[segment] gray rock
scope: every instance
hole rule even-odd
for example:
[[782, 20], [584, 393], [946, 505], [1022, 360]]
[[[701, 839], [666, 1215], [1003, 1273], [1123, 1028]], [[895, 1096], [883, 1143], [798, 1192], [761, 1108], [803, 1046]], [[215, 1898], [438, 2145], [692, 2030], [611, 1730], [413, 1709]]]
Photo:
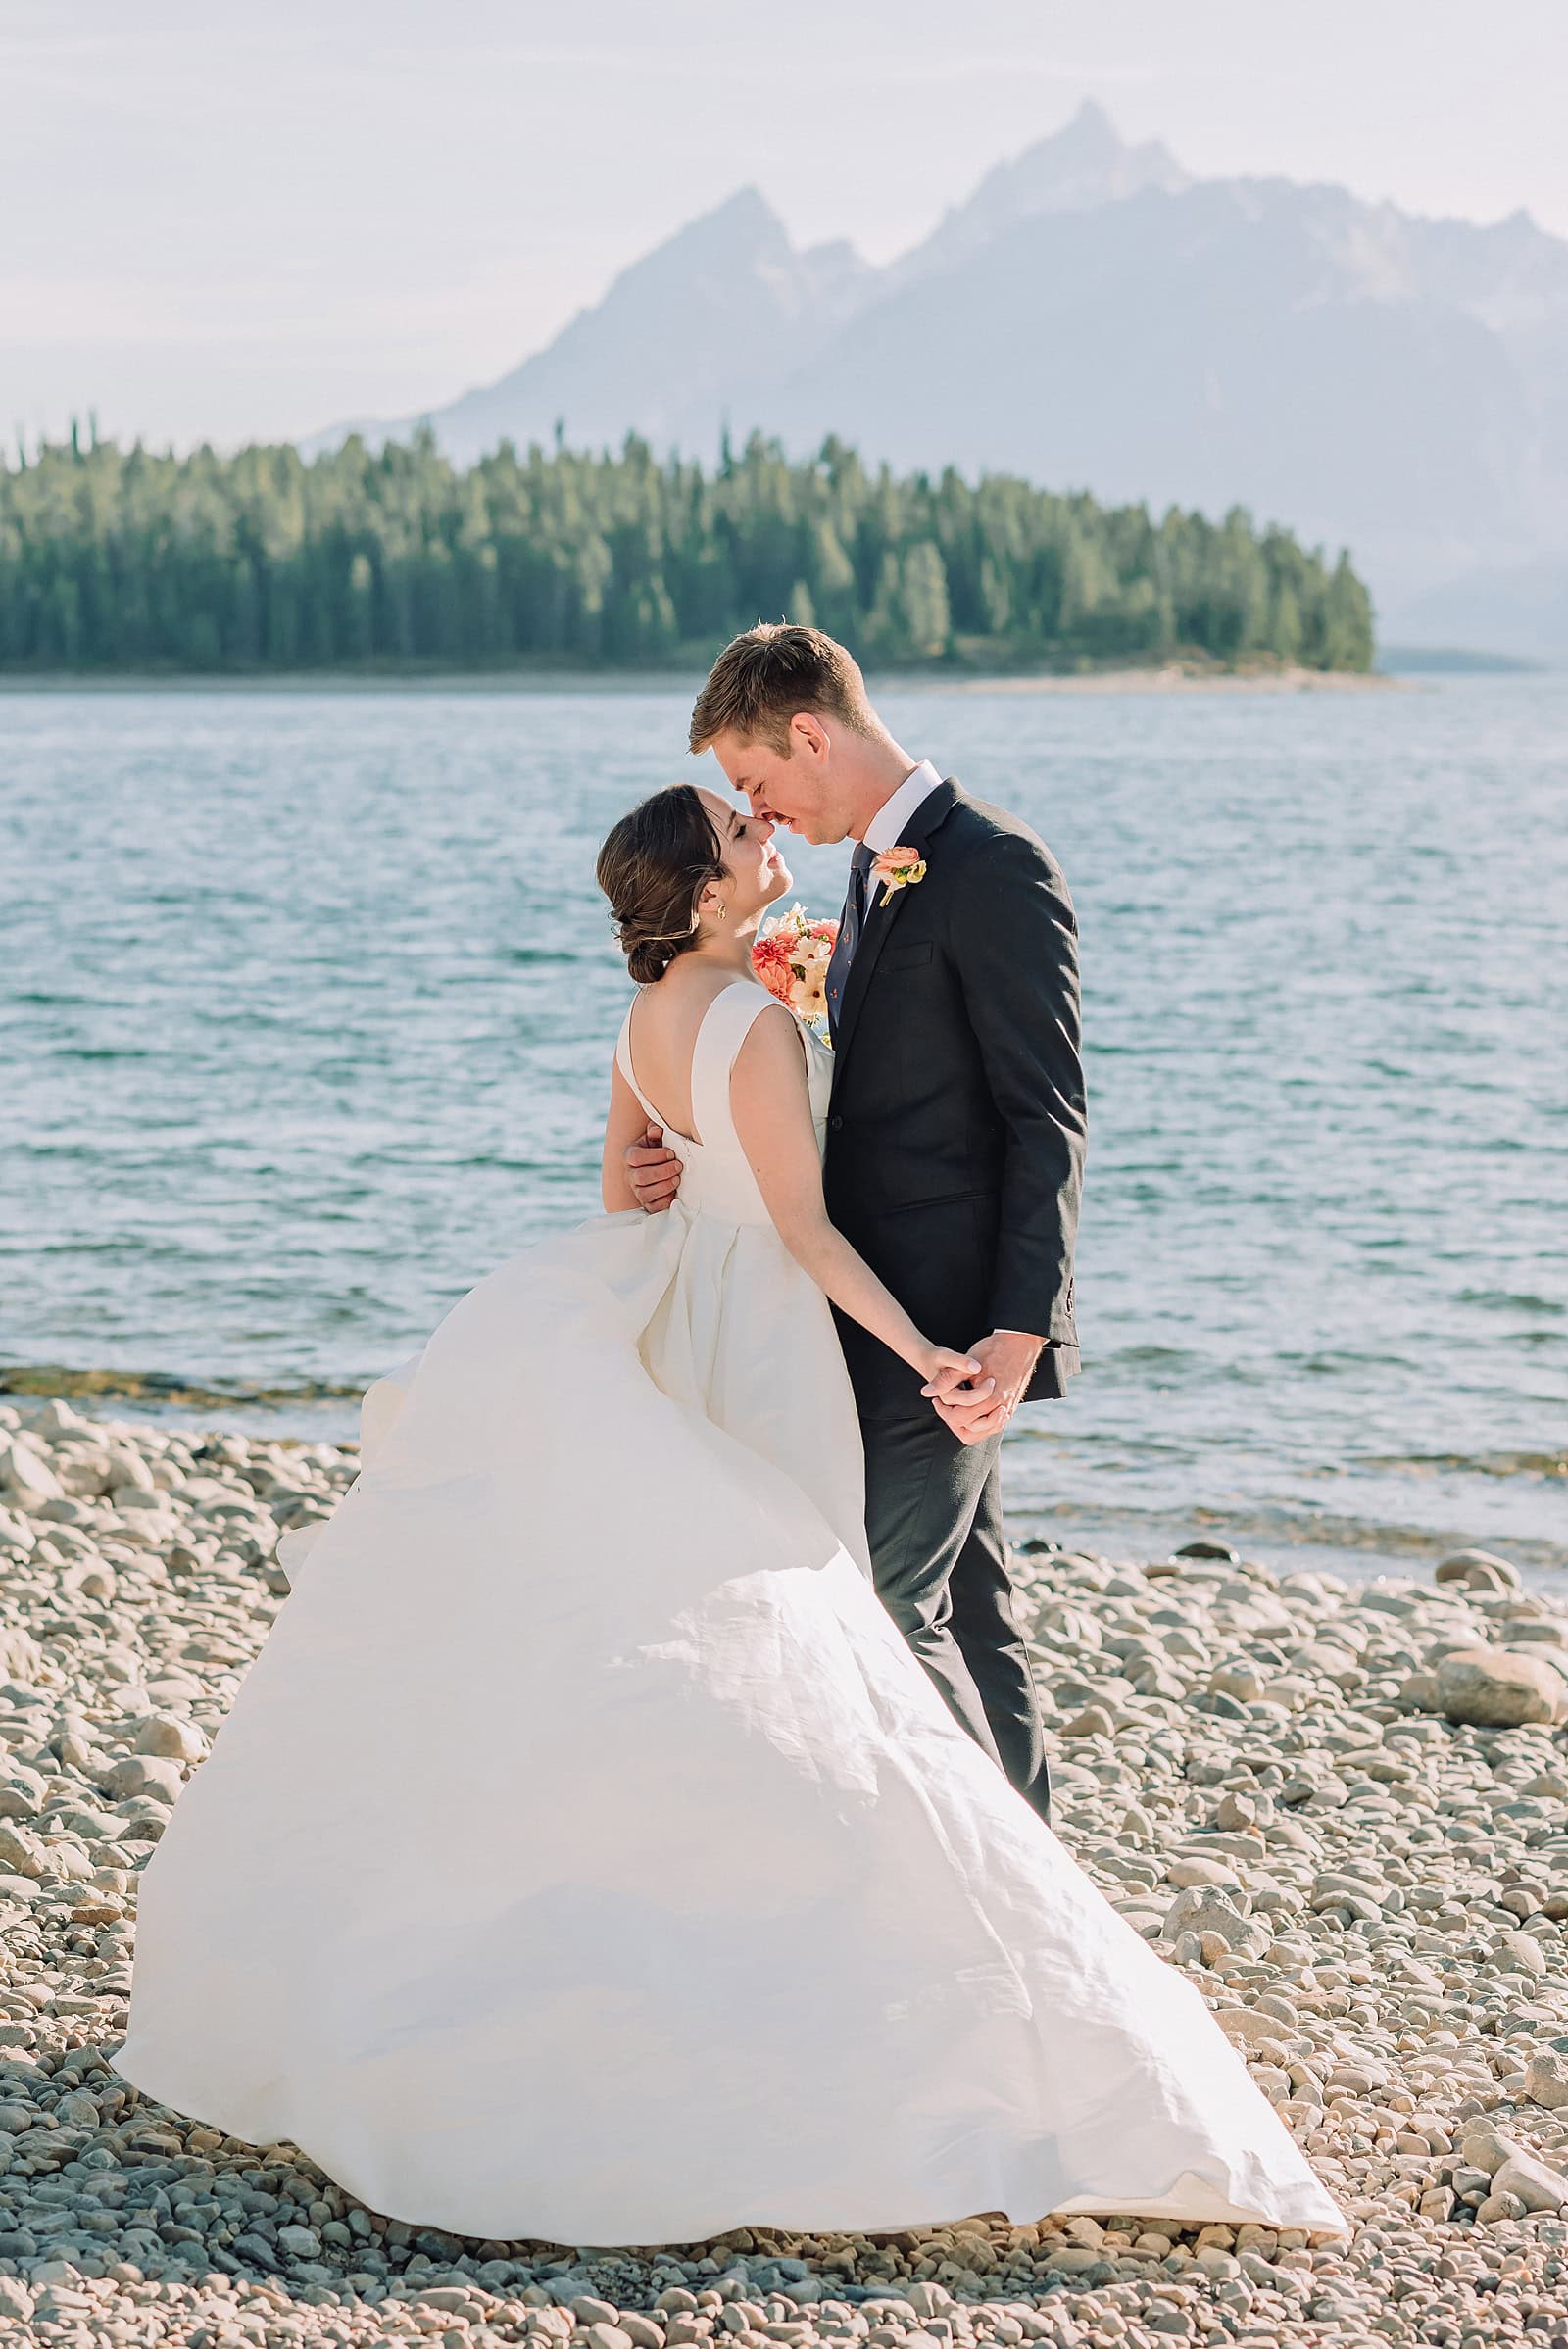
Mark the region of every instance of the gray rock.
[[209, 1750], [209, 1739], [194, 1723], [168, 1713], [159, 1712], [148, 1716], [140, 1725], [135, 1735], [134, 1749], [137, 1754], [171, 1758], [178, 1762], [194, 1762], [203, 1758]]
[[127, 1491], [151, 1493], [159, 1490], [151, 1468], [138, 1449], [129, 1444], [118, 1444], [110, 1447], [104, 1455], [102, 1467], [103, 1491], [111, 1495]]
[[581, 2294], [571, 2300], [569, 2304], [572, 2315], [586, 2327], [597, 2324], [612, 2325], [618, 2322], [618, 2312], [614, 2305], [596, 2296]]
[[1568, 2177], [1552, 2169], [1533, 2155], [1521, 2150], [1515, 2153], [1493, 2175], [1493, 2195], [1514, 2195], [1528, 2212], [1559, 2211], [1568, 2201]]
[[31, 1819], [36, 1817], [44, 1798], [45, 1781], [39, 1773], [17, 1761], [0, 1765], [0, 1818]]
[[280, 2264], [272, 2247], [263, 2236], [246, 2231], [235, 2238], [232, 2249], [239, 2258], [256, 2264], [268, 2271], [275, 2273]]
[[1255, 1701], [1262, 1696], [1265, 1685], [1262, 1673], [1248, 1659], [1237, 1659], [1217, 1665], [1208, 1676], [1206, 1685], [1210, 1693], [1227, 1697], [1239, 1705]]
[[1558, 2110], [1568, 2105], [1568, 2058], [1556, 2051], [1544, 2050], [1533, 2055], [1526, 2069], [1524, 2093], [1533, 2101], [1549, 2110]]
[[158, 1754], [136, 1752], [122, 1757], [113, 1765], [110, 1775], [110, 1792], [118, 1798], [151, 1795], [171, 1805], [177, 1797], [184, 1782], [178, 1761]]
[[1464, 2131], [1460, 2149], [1464, 2162], [1491, 2179], [1510, 2159], [1526, 2151], [1517, 2139], [1485, 2124], [1478, 2123]]
[[1537, 1659], [1475, 1646], [1448, 1654], [1437, 1667], [1438, 1705], [1448, 1720], [1459, 1725], [1504, 1728], [1558, 1721], [1568, 1710], [1568, 1688], [1550, 1666]]
[[916, 2315], [924, 2321], [944, 2314], [955, 2306], [954, 2296], [944, 2287], [931, 2279], [917, 2279], [906, 2288], [904, 2296]]
[[45, 1863], [45, 1850], [40, 1840], [13, 1820], [4, 1819], [0, 1821], [0, 1868], [34, 1880], [42, 1874]]
[[1440, 1562], [1434, 1575], [1437, 1585], [1467, 1584], [1473, 1571], [1480, 1568], [1490, 1577], [1499, 1578], [1495, 1587], [1514, 1589], [1521, 1588], [1522, 1578], [1518, 1569], [1509, 1561], [1481, 1549], [1467, 1548], [1451, 1554]]
[[1240, 1879], [1234, 1863], [1194, 1855], [1183, 1855], [1172, 1861], [1167, 1868], [1168, 1881], [1181, 1889], [1205, 1886], [1238, 1887]]
[[636, 2313], [620, 2312], [617, 2317], [617, 2326], [632, 2345], [632, 2349], [664, 2349], [664, 2334], [662, 2328], [646, 2316]]
[[1494, 1956], [1506, 1962], [1512, 1970], [1540, 1979], [1545, 1976], [1549, 1970], [1545, 1954], [1534, 1936], [1524, 1932], [1503, 1931], [1494, 1946]]
[[29, 1423], [29, 1432], [53, 1442], [67, 1436], [91, 1436], [92, 1424], [74, 1411], [65, 1398], [51, 1398], [32, 1414]]
[[1174, 1940], [1184, 1933], [1196, 1933], [1200, 1935], [1216, 1934], [1232, 1951], [1259, 1951], [1267, 1945], [1267, 1935], [1257, 1924], [1244, 1915], [1233, 1900], [1217, 1886], [1202, 1885], [1181, 1890], [1167, 1909], [1162, 1930], [1165, 1939]]
[[1115, 1730], [1111, 1715], [1100, 1705], [1090, 1704], [1063, 1725], [1061, 1733], [1064, 1737], [1077, 1737], [1095, 1736], [1110, 1737]]
[[40, 1506], [45, 1501], [64, 1497], [64, 1487], [44, 1455], [20, 1433], [12, 1436], [0, 1435], [0, 1491], [13, 1495], [16, 1506], [25, 1512]]

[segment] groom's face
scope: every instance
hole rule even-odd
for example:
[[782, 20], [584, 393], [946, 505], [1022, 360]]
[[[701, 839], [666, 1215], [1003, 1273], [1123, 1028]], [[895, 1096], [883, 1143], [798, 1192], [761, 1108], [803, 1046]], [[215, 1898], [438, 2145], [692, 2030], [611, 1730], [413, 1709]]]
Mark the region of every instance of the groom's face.
[[787, 756], [762, 740], [747, 741], [728, 730], [712, 741], [713, 754], [732, 786], [747, 799], [755, 815], [792, 831], [799, 838], [814, 844], [833, 844], [847, 837], [848, 825], [833, 777], [831, 738], [815, 715], [806, 712], [792, 719]]

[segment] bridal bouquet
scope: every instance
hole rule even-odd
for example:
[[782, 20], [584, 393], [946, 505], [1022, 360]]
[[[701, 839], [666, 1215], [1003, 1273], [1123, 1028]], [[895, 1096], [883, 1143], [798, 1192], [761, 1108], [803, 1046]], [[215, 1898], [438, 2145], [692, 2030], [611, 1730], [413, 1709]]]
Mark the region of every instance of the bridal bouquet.
[[838, 922], [828, 919], [811, 921], [799, 902], [786, 912], [763, 925], [753, 948], [753, 965], [765, 986], [807, 1025], [825, 1039], [828, 1031], [826, 988], [828, 965], [838, 934]]

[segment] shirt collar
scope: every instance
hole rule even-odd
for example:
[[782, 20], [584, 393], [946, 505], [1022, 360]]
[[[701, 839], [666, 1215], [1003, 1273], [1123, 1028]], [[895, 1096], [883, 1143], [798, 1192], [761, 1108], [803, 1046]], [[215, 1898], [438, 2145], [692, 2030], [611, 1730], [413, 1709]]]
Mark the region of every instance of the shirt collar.
[[921, 760], [867, 823], [863, 836], [864, 845], [879, 855], [903, 843], [906, 825], [932, 792], [940, 786], [941, 778], [931, 760]]

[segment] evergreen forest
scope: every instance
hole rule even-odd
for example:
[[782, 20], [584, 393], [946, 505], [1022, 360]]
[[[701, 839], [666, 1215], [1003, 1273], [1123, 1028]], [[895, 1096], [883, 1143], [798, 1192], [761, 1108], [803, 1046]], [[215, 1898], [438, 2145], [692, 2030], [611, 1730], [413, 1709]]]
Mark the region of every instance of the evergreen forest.
[[463, 472], [424, 435], [374, 451], [358, 439], [309, 462], [288, 445], [177, 456], [74, 436], [0, 469], [0, 671], [218, 673], [663, 666], [706, 662], [728, 636], [763, 618], [815, 622], [878, 665], [1028, 670], [1181, 660], [1366, 670], [1374, 655], [1371, 602], [1345, 553], [1333, 563], [1237, 508], [1219, 521], [1047, 491], [1014, 477], [894, 476], [830, 439], [814, 460], [796, 462], [759, 436], [706, 469], [629, 438], [617, 454], [503, 447]]

